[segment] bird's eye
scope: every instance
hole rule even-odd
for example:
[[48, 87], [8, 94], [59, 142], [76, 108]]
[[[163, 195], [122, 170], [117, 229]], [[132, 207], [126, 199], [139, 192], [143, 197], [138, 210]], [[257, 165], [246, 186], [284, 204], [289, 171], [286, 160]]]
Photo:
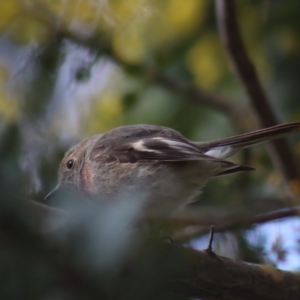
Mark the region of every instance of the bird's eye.
[[73, 160], [69, 160], [67, 163], [67, 167], [70, 171], [71, 170], [74, 164], [74, 160], [72, 159]]

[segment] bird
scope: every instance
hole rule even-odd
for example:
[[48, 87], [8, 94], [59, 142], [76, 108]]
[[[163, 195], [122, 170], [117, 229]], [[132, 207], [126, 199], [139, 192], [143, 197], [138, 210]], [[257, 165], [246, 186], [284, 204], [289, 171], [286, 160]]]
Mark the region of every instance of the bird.
[[247, 133], [213, 141], [198, 142], [190, 141], [177, 131], [171, 128], [154, 125], [129, 125], [116, 128], [105, 133], [92, 136], [80, 142], [68, 150], [61, 161], [58, 173], [58, 183], [56, 188], [44, 198], [48, 200], [64, 189], [69, 189], [87, 196], [96, 201], [112, 203], [119, 201], [129, 203], [130, 199], [140, 197], [141, 199], [135, 202], [139, 207], [139, 212], [145, 216], [164, 217], [170, 216], [176, 213], [193, 201], [210, 179], [239, 172], [253, 171], [255, 168], [230, 162], [227, 159], [242, 149], [264, 142], [284, 137], [300, 131], [300, 122], [294, 122], [261, 129]]

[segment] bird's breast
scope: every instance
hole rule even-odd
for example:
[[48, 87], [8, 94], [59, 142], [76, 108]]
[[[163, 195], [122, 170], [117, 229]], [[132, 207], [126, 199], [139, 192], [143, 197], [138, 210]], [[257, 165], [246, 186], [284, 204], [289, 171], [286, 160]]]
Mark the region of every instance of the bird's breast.
[[93, 193], [94, 188], [93, 179], [92, 169], [90, 164], [89, 163], [85, 163], [82, 169], [81, 174], [82, 183], [82, 187], [87, 193], [92, 195]]

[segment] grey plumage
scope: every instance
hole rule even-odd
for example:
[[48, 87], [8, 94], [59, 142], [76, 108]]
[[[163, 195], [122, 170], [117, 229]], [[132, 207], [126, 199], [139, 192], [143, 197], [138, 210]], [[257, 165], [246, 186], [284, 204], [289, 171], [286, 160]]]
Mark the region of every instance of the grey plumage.
[[224, 159], [236, 153], [240, 149], [270, 140], [286, 136], [299, 130], [300, 122], [280, 125], [220, 140], [208, 142], [191, 142], [173, 129], [152, 125], [135, 125], [119, 127], [101, 135], [94, 136], [71, 148], [66, 154], [60, 166], [58, 187], [68, 184], [73, 184], [78, 190], [82, 190], [96, 199], [122, 199], [122, 195], [145, 194], [141, 206], [145, 214], [165, 215], [174, 211], [190, 202], [210, 178], [237, 172], [254, 170], [253, 168], [233, 163]]

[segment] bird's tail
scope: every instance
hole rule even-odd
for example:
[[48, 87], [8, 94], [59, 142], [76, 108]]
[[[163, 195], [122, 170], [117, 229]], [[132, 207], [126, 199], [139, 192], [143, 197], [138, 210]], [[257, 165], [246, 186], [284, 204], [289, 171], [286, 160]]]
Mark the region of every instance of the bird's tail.
[[293, 123], [289, 123], [266, 128], [260, 129], [252, 132], [210, 142], [198, 143], [199, 148], [206, 154], [214, 157], [223, 159], [229, 157], [234, 154], [241, 149], [257, 144], [276, 139], [282, 138], [296, 132], [300, 132], [300, 122]]

